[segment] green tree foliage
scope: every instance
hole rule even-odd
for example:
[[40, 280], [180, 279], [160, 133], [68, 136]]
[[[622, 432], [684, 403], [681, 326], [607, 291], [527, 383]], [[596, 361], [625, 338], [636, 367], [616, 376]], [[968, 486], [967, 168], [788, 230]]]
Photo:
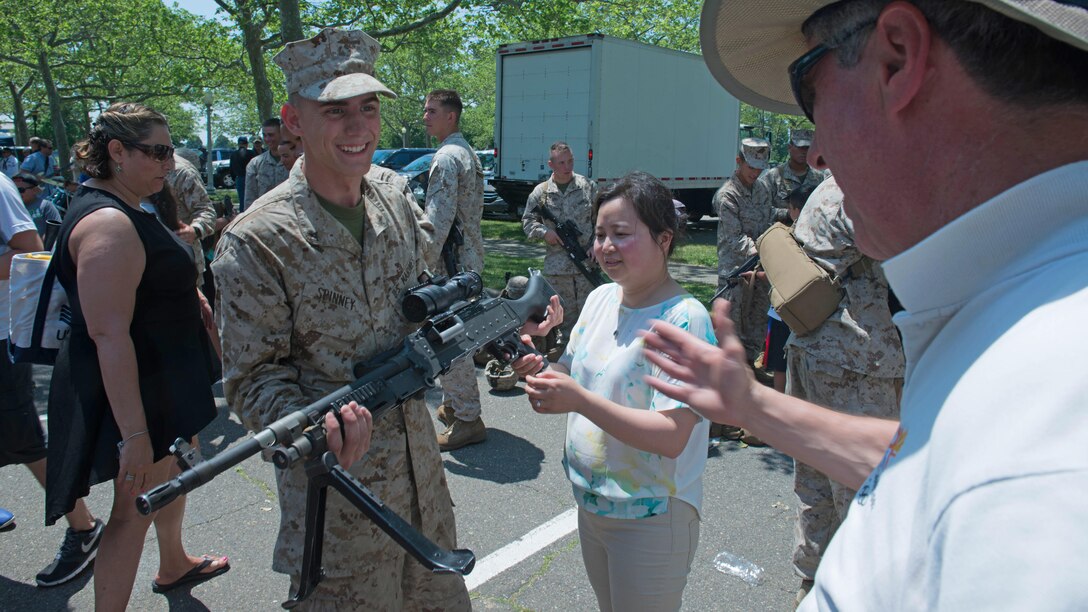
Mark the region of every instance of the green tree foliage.
[[[117, 100], [140, 101], [165, 110], [179, 127], [189, 128], [193, 118], [179, 106], [182, 100], [198, 98], [202, 87], [221, 86], [224, 75], [241, 66], [232, 60], [224, 42], [225, 33], [221, 26], [167, 6], [159, 0], [127, 0], [123, 3], [110, 0], [43, 0], [31, 3], [14, 0], [0, 0], [0, 61], [34, 73], [40, 85], [21, 94], [21, 104], [40, 110], [59, 151], [67, 151], [74, 134], [85, 133], [90, 114]], [[67, 155], [61, 155], [61, 162], [67, 164]]]

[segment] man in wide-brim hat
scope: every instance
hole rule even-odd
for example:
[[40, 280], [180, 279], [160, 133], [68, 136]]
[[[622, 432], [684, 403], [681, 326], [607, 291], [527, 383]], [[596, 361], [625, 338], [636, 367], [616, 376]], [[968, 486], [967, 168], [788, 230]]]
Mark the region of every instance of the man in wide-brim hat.
[[772, 445], [859, 491], [825, 554], [803, 609], [912, 610], [1077, 609], [1088, 600], [1088, 425], [1083, 353], [1088, 341], [1088, 59], [1088, 9], [1082, 0], [855, 0], [849, 1], [707, 0], [702, 14], [701, 41], [709, 69], [730, 92], [758, 108], [808, 115], [816, 127], [807, 162], [835, 172], [862, 252], [884, 261], [887, 277], [906, 310], [895, 319], [903, 336], [907, 364], [900, 422], [837, 414], [753, 384], [722, 303], [716, 305], [720, 350], [660, 323], [647, 338], [651, 360], [687, 384], [650, 383], [716, 421], [742, 426]]

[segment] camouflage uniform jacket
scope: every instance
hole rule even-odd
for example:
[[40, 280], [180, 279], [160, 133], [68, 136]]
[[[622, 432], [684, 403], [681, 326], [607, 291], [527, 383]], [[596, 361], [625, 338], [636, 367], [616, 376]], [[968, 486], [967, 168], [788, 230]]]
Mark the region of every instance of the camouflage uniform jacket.
[[853, 225], [843, 210], [842, 192], [832, 177], [816, 189], [794, 226], [794, 235], [809, 256], [832, 275], [839, 277], [845, 296], [838, 309], [819, 328], [803, 336], [792, 334], [786, 345], [806, 351], [819, 360], [823, 371], [835, 375], [843, 369], [869, 376], [892, 378], [902, 377], [904, 372], [904, 358], [900, 339], [892, 322], [888, 304], [888, 284], [879, 263], [863, 255], [855, 244]]
[[806, 166], [807, 170], [803, 175], [796, 175], [790, 170], [787, 162], [762, 173], [753, 186], [752, 195], [753, 200], [757, 206], [769, 209], [770, 221], [784, 221], [789, 218], [788, 213], [788, 195], [798, 187], [805, 186], [816, 187], [830, 174]]
[[169, 173], [166, 178], [178, 204], [178, 217], [180, 221], [191, 226], [197, 235], [192, 245], [197, 271], [202, 274], [205, 267], [205, 260], [201, 240], [210, 236], [215, 232], [216, 211], [208, 195], [199, 172], [188, 160], [175, 154], [175, 169]]
[[[535, 187], [528, 198], [522, 220], [523, 229], [529, 239], [542, 240], [549, 229], [554, 229], [554, 223], [544, 220], [537, 210], [541, 205], [546, 205], [555, 216], [562, 221], [571, 220], [580, 232], [579, 241], [587, 251], [592, 245], [595, 232], [593, 204], [597, 194], [596, 185], [581, 175], [574, 174], [572, 182], [563, 194], [551, 178]], [[573, 275], [580, 274], [561, 244], [547, 246], [543, 272], [547, 275]], [[587, 267], [595, 267], [594, 262], [590, 259], [585, 261]]]
[[246, 209], [260, 197], [276, 186], [284, 182], [288, 177], [287, 171], [280, 160], [271, 156], [268, 150], [250, 160], [246, 168], [245, 183], [245, 197], [244, 208]]
[[[297, 162], [288, 180], [274, 189], [224, 229], [213, 265], [218, 286], [216, 314], [223, 345], [225, 397], [246, 427], [254, 431], [354, 380], [353, 365], [399, 343], [414, 327], [400, 315], [399, 297], [423, 269], [419, 255], [431, 229], [419, 208], [406, 199], [402, 185], [368, 176], [363, 185], [366, 213], [363, 246], [320, 206], [303, 173], [305, 159]], [[349, 470], [405, 520], [413, 520], [412, 497], [417, 497], [421, 532], [443, 545], [454, 545], [454, 517], [431, 418], [422, 399], [413, 399], [375, 423], [370, 451]], [[324, 566], [328, 576], [345, 577], [381, 561], [374, 553], [390, 545], [390, 539], [335, 493], [328, 497]], [[281, 518], [273, 565], [275, 571], [298, 574], [303, 551], [306, 479], [302, 466], [277, 472]]]
[[718, 232], [717, 236], [718, 254], [718, 277], [724, 277], [756, 253], [755, 241], [770, 225], [768, 210], [754, 204], [752, 197], [752, 188], [745, 186], [736, 171], [714, 195], [712, 204], [718, 216]]
[[464, 244], [460, 247], [458, 258], [462, 268], [479, 272], [483, 271], [484, 253], [481, 226], [483, 207], [483, 169], [474, 150], [458, 131], [447, 137], [433, 157], [429, 174], [425, 206], [426, 216], [434, 224], [436, 241], [426, 260], [433, 270], [445, 271], [440, 262], [441, 250], [456, 218], [459, 222], [464, 235]]

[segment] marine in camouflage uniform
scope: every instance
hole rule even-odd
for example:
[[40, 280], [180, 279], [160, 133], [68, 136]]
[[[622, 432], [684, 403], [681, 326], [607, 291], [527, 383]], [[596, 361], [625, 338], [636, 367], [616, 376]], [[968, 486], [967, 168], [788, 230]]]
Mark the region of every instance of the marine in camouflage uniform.
[[[556, 172], [549, 179], [537, 185], [528, 197], [522, 220], [523, 229], [530, 240], [544, 240], [547, 233], [555, 230], [554, 224], [544, 219], [538, 209], [544, 205], [561, 221], [571, 221], [578, 229], [583, 246], [587, 251], [592, 245], [594, 234], [594, 203], [597, 193], [596, 185], [583, 176], [572, 172], [571, 179], [564, 186], [556, 183]], [[594, 287], [576, 267], [561, 243], [547, 245], [543, 272], [560, 297], [564, 310], [564, 320], [559, 329], [564, 340], [569, 338], [586, 298]], [[549, 157], [563, 154], [570, 155], [570, 149], [563, 143], [555, 143]], [[591, 270], [598, 266], [590, 257], [583, 262]], [[554, 148], [562, 144], [559, 151]]]
[[[794, 227], [794, 234], [808, 255], [831, 274], [839, 278], [845, 295], [837, 311], [815, 330], [805, 335], [792, 334], [787, 343], [787, 394], [845, 413], [897, 419], [904, 372], [904, 357], [899, 336], [892, 323], [888, 302], [888, 286], [879, 263], [861, 254], [854, 241], [853, 225], [843, 210], [842, 193], [833, 177], [821, 184], [811, 196]], [[795, 491], [798, 497], [797, 547], [793, 557], [795, 570], [802, 578], [810, 580], [814, 577], [822, 553], [844, 518], [855, 492], [803, 463], [795, 462]]]
[[192, 245], [197, 272], [203, 274], [205, 267], [205, 259], [201, 240], [214, 234], [216, 230], [216, 212], [197, 169], [185, 158], [175, 152], [175, 169], [167, 174], [166, 180], [178, 204], [178, 220], [191, 227], [196, 235]]
[[[483, 168], [474, 150], [457, 129], [461, 102], [457, 96], [456, 118], [452, 123], [440, 124], [440, 118], [431, 118], [424, 110], [429, 134], [443, 139], [433, 158], [429, 174], [425, 207], [425, 215], [434, 225], [436, 243], [428, 258], [432, 268], [445, 272], [445, 266], [441, 262], [441, 249], [456, 220], [464, 236], [464, 244], [457, 250], [457, 259], [462, 269], [483, 273], [484, 251], [481, 227], [483, 208]], [[473, 361], [467, 359], [456, 362], [441, 379], [443, 398], [438, 417], [448, 428], [438, 435], [440, 449], [450, 450], [486, 439], [486, 431], [481, 418], [481, 407], [477, 377]], [[445, 105], [433, 102], [437, 94], [448, 93], [440, 90], [428, 96], [428, 108], [451, 112]]]
[[[814, 169], [807, 165], [806, 157], [814, 135], [813, 130], [801, 129], [793, 129], [790, 133], [789, 150], [790, 160], [763, 173], [757, 181], [752, 191], [752, 198], [756, 206], [768, 209], [771, 221], [789, 222], [788, 205], [788, 196], [796, 189], [803, 186], [815, 188], [830, 174], [824, 171]], [[795, 171], [795, 167], [801, 170]]]
[[[769, 209], [753, 203], [753, 183], [745, 183], [768, 165], [770, 145], [763, 139], [747, 138], [742, 141], [740, 154], [737, 159], [738, 168], [713, 197], [712, 204], [718, 216], [718, 288], [725, 286], [725, 277], [756, 253], [755, 241], [770, 225]], [[753, 277], [751, 281], [741, 280], [722, 295], [732, 303], [731, 316], [736, 326], [737, 334], [745, 348], [747, 360], [752, 363], [763, 349], [766, 330], [770, 287], [766, 280]]]
[[[218, 316], [224, 347], [224, 389], [228, 402], [248, 429], [257, 430], [355, 379], [353, 365], [399, 343], [414, 327], [401, 316], [399, 298], [425, 267], [419, 255], [431, 247], [433, 229], [410, 198], [404, 182], [378, 170], [361, 179], [363, 234], [355, 237], [327, 211], [305, 176], [309, 155], [296, 163], [287, 181], [270, 191], [254, 208], [239, 215], [224, 231], [212, 266], [220, 283]], [[431, 574], [338, 494], [328, 495], [323, 560], [325, 579], [299, 609], [332, 610], [469, 610], [471, 605], [461, 576]], [[369, 452], [349, 470], [390, 508], [440, 546], [453, 549], [457, 540], [452, 505], [430, 417], [423, 399], [412, 399], [374, 424]], [[318, 80], [320, 91], [333, 90], [350, 103], [367, 93], [389, 93], [380, 83], [350, 78], [371, 73], [379, 44], [361, 32], [326, 30], [311, 40], [289, 44], [275, 59], [287, 75], [289, 91], [316, 97], [304, 79]], [[276, 471], [281, 520], [272, 569], [292, 575], [292, 588], [297, 587], [303, 552], [307, 479], [302, 466]]]
[[248, 209], [256, 200], [287, 179], [288, 173], [278, 158], [273, 156], [271, 150], [267, 150], [251, 160], [246, 167], [245, 186], [245, 200], [243, 210]]

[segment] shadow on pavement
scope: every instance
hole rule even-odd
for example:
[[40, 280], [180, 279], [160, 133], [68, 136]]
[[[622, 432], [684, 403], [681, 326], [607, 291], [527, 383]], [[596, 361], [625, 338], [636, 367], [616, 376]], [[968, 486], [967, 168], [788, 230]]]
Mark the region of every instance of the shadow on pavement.
[[541, 465], [545, 456], [544, 451], [525, 439], [511, 434], [500, 429], [489, 428], [487, 442], [461, 448], [444, 454], [457, 460], [443, 459], [444, 466], [452, 474], [504, 484], [534, 480], [541, 473]]
[[93, 578], [93, 571], [84, 571], [78, 577], [64, 584], [46, 589], [41, 589], [36, 586], [13, 580], [4, 576], [0, 576], [0, 592], [4, 593], [4, 601], [0, 606], [5, 610], [66, 610], [71, 608], [68, 602], [73, 596], [89, 585]]
[[717, 445], [708, 448], [708, 459], [719, 457], [724, 457], [728, 454], [744, 451], [758, 453], [758, 458], [764, 470], [791, 476], [794, 472], [794, 460], [789, 456], [779, 452], [771, 447], [750, 447], [734, 441], [724, 441]]
[[166, 594], [163, 596], [168, 600], [169, 610], [173, 612], [209, 612], [210, 610], [204, 603], [192, 595], [190, 591], [195, 585], [185, 587], [181, 587]]

